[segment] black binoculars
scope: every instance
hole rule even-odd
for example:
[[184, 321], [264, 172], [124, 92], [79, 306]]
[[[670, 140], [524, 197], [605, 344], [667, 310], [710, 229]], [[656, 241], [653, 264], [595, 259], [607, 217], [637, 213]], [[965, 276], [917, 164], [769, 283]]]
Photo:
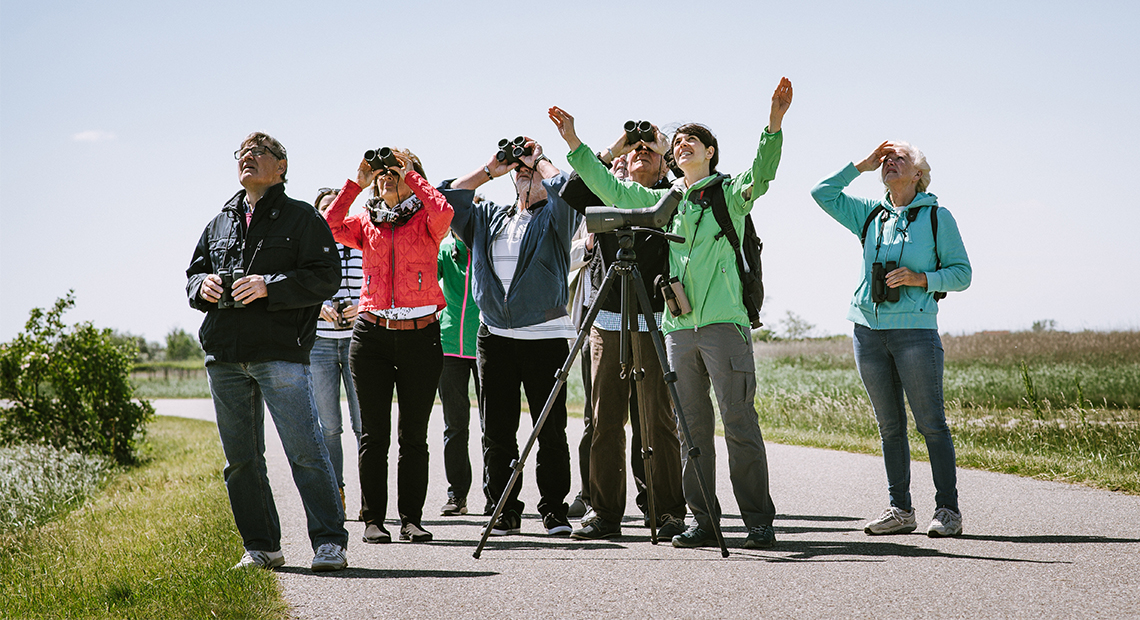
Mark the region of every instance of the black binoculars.
[[873, 263], [872, 268], [871, 295], [873, 303], [896, 302], [900, 300], [900, 288], [894, 288], [888, 287], [885, 281], [886, 275], [898, 268], [897, 261], [887, 261], [886, 263], [878, 262]]
[[626, 143], [632, 146], [640, 140], [650, 145], [656, 141], [656, 133], [649, 121], [637, 121], [629, 120], [624, 125], [624, 129], [626, 136]]
[[400, 162], [394, 155], [391, 148], [387, 147], [383, 147], [375, 150], [369, 150], [365, 152], [364, 158], [373, 170], [384, 169], [386, 173], [389, 168], [396, 168], [400, 167]]
[[219, 269], [217, 275], [222, 279], [222, 295], [218, 302], [218, 309], [233, 309], [244, 308], [245, 306], [242, 302], [233, 298], [232, 290], [234, 282], [243, 278], [245, 275], [244, 269], [240, 267], [236, 267], [232, 269]]
[[352, 320], [344, 318], [344, 310], [352, 305], [350, 299], [342, 298], [336, 298], [334, 308], [337, 315], [335, 323], [338, 329], [345, 329], [352, 326]]
[[521, 158], [533, 154], [533, 148], [526, 146], [527, 139], [523, 136], [517, 136], [513, 141], [505, 138], [498, 142], [498, 151], [496, 154], [496, 160], [503, 164], [508, 165], [515, 163], [522, 163]]

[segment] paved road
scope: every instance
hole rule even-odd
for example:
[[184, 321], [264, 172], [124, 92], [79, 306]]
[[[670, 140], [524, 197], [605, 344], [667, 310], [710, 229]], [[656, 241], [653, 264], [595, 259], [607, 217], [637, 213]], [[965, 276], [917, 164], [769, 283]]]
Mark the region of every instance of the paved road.
[[[435, 517], [447, 490], [442, 469], [442, 416], [436, 410], [431, 425], [431, 477], [424, 526], [436, 536], [431, 544], [366, 545], [358, 541], [364, 525], [350, 521], [349, 570], [315, 575], [307, 569], [311, 558], [302, 509], [278, 440], [267, 431], [271, 479], [284, 530], [286, 565], [279, 574], [286, 598], [300, 618], [732, 618], [785, 617], [1140, 617], [1140, 497], [972, 470], [959, 470], [959, 487], [966, 535], [952, 539], [931, 539], [921, 534], [871, 538], [862, 533], [862, 523], [885, 507], [885, 479], [880, 458], [794, 446], [768, 444], [778, 543], [772, 551], [740, 549], [745, 534], [727, 476], [718, 478], [718, 496], [727, 514], [723, 524], [732, 555], [723, 560], [716, 549], [683, 550], [651, 545], [638, 516], [627, 514], [623, 538], [594, 543], [546, 537], [533, 510], [538, 497], [531, 475], [524, 480], [522, 496], [528, 507], [521, 536], [491, 539], [480, 560], [472, 559], [483, 517]], [[913, 493], [923, 527], [932, 512], [933, 489], [927, 463], [913, 463]], [[159, 401], [154, 401], [159, 413], [213, 419], [210, 401]], [[349, 514], [359, 510], [356, 471], [347, 468]], [[728, 471], [723, 439], [717, 445], [718, 472]], [[580, 434], [581, 420], [570, 420], [570, 435]], [[356, 443], [346, 435], [345, 452], [352, 455]], [[473, 467], [481, 467], [480, 454], [472, 450]], [[520, 431], [520, 445], [530, 432]]]

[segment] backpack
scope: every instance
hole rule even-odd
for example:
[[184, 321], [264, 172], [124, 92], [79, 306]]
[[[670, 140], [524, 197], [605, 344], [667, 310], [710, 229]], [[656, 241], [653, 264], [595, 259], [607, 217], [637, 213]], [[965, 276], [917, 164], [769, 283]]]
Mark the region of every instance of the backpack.
[[[937, 232], [938, 228], [937, 211], [939, 207], [937, 204], [930, 206], [930, 216], [935, 258], [936, 256], [936, 270], [941, 269], [941, 262], [937, 252]], [[887, 209], [881, 204], [875, 207], [869, 214], [863, 225], [860, 237], [861, 246], [865, 246], [865, 242], [868, 230], [873, 220]], [[908, 208], [906, 216], [909, 222], [913, 222], [917, 217], [918, 213], [922, 207]], [[933, 294], [936, 302], [946, 297], [947, 293], [943, 291], [938, 291]]]
[[708, 185], [691, 195], [692, 201], [705, 207], [711, 207], [712, 212], [721, 230], [714, 238], [727, 237], [736, 257], [737, 270], [742, 286], [742, 296], [752, 329], [757, 329], [763, 325], [759, 318], [764, 299], [761, 257], [763, 246], [762, 240], [757, 236], [752, 219], [746, 215], [743, 241], [737, 234], [731, 220], [724, 194], [723, 182], [728, 179], [728, 175], [718, 174], [716, 178]]

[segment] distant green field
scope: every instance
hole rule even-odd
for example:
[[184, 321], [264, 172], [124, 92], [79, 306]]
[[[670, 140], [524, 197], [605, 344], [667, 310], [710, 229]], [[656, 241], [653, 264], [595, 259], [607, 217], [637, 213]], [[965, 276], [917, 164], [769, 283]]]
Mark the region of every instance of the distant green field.
[[[1140, 494], [1140, 332], [1023, 333], [943, 336], [946, 359], [944, 383], [948, 417], [955, 443], [959, 465], [1075, 483]], [[881, 453], [874, 416], [856, 371], [849, 338], [757, 344], [758, 411], [766, 439], [871, 453]], [[911, 450], [915, 458], [926, 459], [925, 444], [911, 424]]]

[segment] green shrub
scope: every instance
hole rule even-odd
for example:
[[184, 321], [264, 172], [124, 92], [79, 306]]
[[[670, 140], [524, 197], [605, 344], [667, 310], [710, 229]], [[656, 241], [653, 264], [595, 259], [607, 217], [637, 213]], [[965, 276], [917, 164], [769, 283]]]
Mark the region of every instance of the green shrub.
[[134, 402], [129, 376], [136, 353], [131, 343], [116, 342], [110, 329], [98, 329], [88, 322], [68, 327], [61, 322], [63, 313], [76, 304], [70, 291], [49, 310], [33, 309], [24, 331], [11, 341], [0, 345], [0, 398], [9, 401], [0, 412], [0, 443], [44, 443], [85, 453], [107, 455], [124, 464], [135, 461], [136, 437], [155, 412], [148, 402]]

